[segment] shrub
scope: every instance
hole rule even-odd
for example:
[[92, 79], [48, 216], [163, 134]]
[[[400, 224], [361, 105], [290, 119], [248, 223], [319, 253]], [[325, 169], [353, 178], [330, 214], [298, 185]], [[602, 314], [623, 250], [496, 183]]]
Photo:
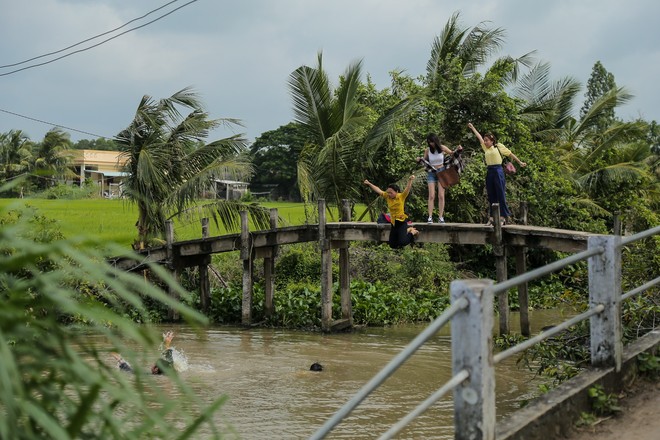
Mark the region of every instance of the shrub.
[[[174, 301], [164, 292], [136, 276], [116, 269], [106, 262], [103, 256], [125, 254], [125, 250], [115, 246], [80, 238], [64, 240], [49, 223], [27, 211], [1, 216], [0, 236], [0, 297], [2, 304], [0, 323], [0, 375], [2, 382], [0, 389], [0, 438], [15, 439], [52, 438], [81, 438], [136, 439], [148, 436], [155, 438], [190, 438], [225, 400], [221, 397], [204, 409], [201, 401], [176, 377], [171, 378], [177, 405], [162, 404], [171, 400], [171, 388], [167, 395], [147, 383], [142, 375], [127, 376], [108, 361], [109, 354], [90, 341], [89, 334], [105, 337], [114, 351], [120, 352], [131, 362], [140, 357], [128, 347], [136, 346], [155, 349], [160, 339], [154, 330], [136, 325], [122, 313], [128, 310], [146, 317], [146, 310], [142, 297], [147, 297], [176, 309], [190, 324], [198, 327], [206, 320], [194, 311]], [[162, 269], [153, 266], [152, 271], [172, 288], [184, 293]], [[63, 318], [85, 324], [84, 330], [62, 323]], [[79, 286], [93, 286], [94, 290], [76, 291]], [[180, 423], [170, 421], [174, 414]], [[216, 438], [221, 435], [213, 428]]]

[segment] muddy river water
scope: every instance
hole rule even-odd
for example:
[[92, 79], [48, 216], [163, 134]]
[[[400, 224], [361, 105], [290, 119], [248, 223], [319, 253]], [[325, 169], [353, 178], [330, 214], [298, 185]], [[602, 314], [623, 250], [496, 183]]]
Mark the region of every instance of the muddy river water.
[[[230, 399], [215, 415], [215, 425], [226, 433], [225, 438], [256, 439], [306, 439], [313, 433], [415, 337], [424, 327], [419, 324], [381, 328], [365, 328], [349, 333], [331, 334], [273, 329], [222, 327], [208, 328], [198, 332], [184, 326], [162, 327], [176, 331], [174, 346], [186, 356], [187, 368], [180, 375], [204, 401], [211, 402], [224, 394]], [[347, 418], [330, 433], [329, 439], [368, 439], [377, 438], [447, 381], [452, 376], [449, 329], [443, 329], [388, 379]], [[515, 357], [496, 365], [497, 419], [518, 409], [522, 401], [536, 395], [539, 381], [529, 370], [517, 365]], [[453, 439], [452, 397], [451, 392], [397, 436], [401, 439]], [[544, 326], [563, 320], [556, 311], [529, 312], [533, 335]], [[314, 361], [324, 366], [323, 372], [308, 371]], [[514, 328], [519, 317], [513, 313], [511, 321]]]

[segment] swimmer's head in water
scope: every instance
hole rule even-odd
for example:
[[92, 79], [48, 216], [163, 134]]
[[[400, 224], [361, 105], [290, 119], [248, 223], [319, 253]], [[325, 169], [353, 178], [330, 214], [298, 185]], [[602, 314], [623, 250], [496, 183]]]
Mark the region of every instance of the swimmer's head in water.
[[319, 372], [323, 370], [323, 366], [319, 363], [315, 362], [310, 367], [310, 371], [319, 371]]

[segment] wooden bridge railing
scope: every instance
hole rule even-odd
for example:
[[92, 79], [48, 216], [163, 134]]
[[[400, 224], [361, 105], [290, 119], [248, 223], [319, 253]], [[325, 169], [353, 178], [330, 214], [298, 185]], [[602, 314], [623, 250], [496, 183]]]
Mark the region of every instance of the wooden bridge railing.
[[[318, 200], [319, 224], [282, 227], [278, 227], [277, 209], [271, 210], [271, 230], [249, 231], [246, 211], [241, 214], [241, 233], [212, 237], [208, 237], [208, 220], [202, 220], [202, 238], [198, 239], [174, 242], [170, 233], [167, 245], [140, 251], [141, 260], [136, 262], [134, 258], [113, 258], [116, 266], [125, 270], [137, 270], [149, 263], [167, 264], [176, 274], [186, 267], [199, 267], [201, 307], [206, 311], [210, 301], [208, 274], [207, 268], [212, 254], [224, 252], [239, 251], [243, 266], [243, 289], [242, 324], [251, 325], [253, 270], [255, 260], [263, 259], [266, 296], [265, 301], [265, 314], [273, 314], [273, 304], [275, 272], [275, 260], [281, 246], [298, 243], [319, 242], [322, 263], [321, 292], [322, 326], [324, 331], [336, 330], [352, 325], [352, 308], [350, 298], [350, 265], [348, 249], [350, 241], [388, 242], [390, 225], [367, 222], [350, 222], [350, 207], [347, 200], [342, 204], [341, 222], [326, 222], [324, 200]], [[507, 255], [512, 252], [516, 259], [516, 273], [526, 272], [526, 248], [532, 247], [572, 253], [584, 250], [587, 246], [588, 233], [522, 225], [509, 225], [501, 227], [496, 218], [495, 226], [475, 224], [414, 224], [420, 232], [416, 239], [416, 243], [439, 243], [463, 245], [492, 245], [494, 251], [497, 283], [507, 280]], [[342, 317], [336, 321], [332, 316], [332, 253], [336, 248], [339, 252], [339, 277]], [[518, 286], [518, 293], [521, 306], [521, 330], [523, 335], [529, 335], [529, 322], [527, 318], [527, 285]], [[498, 297], [500, 314], [500, 333], [504, 334], [509, 332], [508, 309], [508, 294]], [[493, 209], [497, 216], [499, 210]]]

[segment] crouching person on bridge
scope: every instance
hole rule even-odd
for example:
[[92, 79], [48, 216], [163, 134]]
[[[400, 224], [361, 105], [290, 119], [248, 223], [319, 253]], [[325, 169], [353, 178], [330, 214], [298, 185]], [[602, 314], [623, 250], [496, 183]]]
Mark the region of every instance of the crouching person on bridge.
[[411, 175], [405, 188], [402, 193], [397, 184], [389, 184], [385, 192], [381, 189], [367, 180], [363, 183], [368, 186], [380, 196], [384, 198], [388, 206], [391, 218], [392, 227], [390, 232], [389, 241], [389, 245], [395, 249], [404, 247], [410, 243], [411, 247], [414, 243], [414, 238], [418, 233], [417, 229], [409, 225], [407, 221], [407, 216], [405, 213], [405, 201], [410, 191], [415, 176]]

